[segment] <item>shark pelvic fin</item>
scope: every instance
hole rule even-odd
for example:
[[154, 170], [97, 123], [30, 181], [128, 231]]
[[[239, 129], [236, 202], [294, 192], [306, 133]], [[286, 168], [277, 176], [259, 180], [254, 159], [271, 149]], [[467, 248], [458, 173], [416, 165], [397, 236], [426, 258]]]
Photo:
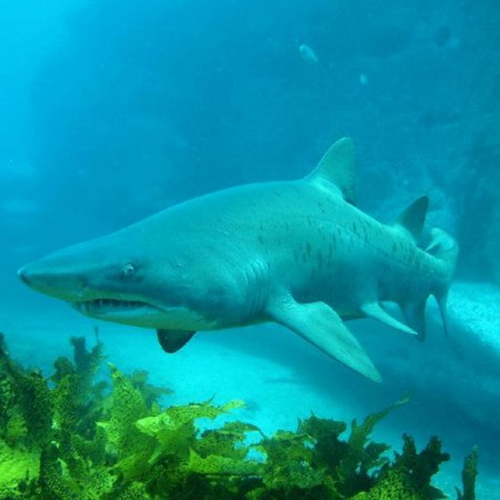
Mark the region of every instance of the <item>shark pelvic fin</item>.
[[408, 232], [416, 242], [420, 240], [425, 220], [429, 202], [427, 196], [422, 196], [409, 205], [396, 219], [393, 223], [393, 226], [400, 227]]
[[393, 328], [412, 335], [417, 335], [417, 332], [408, 326], [398, 320], [385, 311], [377, 302], [373, 302], [365, 304], [361, 307], [361, 311], [370, 317], [384, 324]]
[[306, 178], [312, 180], [326, 180], [336, 185], [340, 190], [345, 200], [351, 204], [355, 204], [355, 172], [354, 151], [352, 139], [348, 138], [342, 138], [333, 144], [324, 155], [316, 167]]
[[434, 294], [440, 313], [442, 321], [444, 331], [446, 336], [448, 336], [449, 328], [447, 318], [447, 311], [448, 289], [442, 293]]
[[192, 338], [195, 333], [194, 331], [163, 330], [157, 330], [157, 334], [158, 340], [163, 350], [168, 353], [175, 353], [180, 349]]
[[375, 367], [363, 348], [347, 328], [337, 313], [326, 304], [322, 302], [303, 304], [298, 303], [289, 295], [283, 299], [275, 302], [267, 307], [267, 311], [271, 319], [285, 326], [326, 353], [355, 371], [374, 381], [381, 382], [381, 376]]
[[416, 302], [411, 302], [405, 303], [402, 307], [403, 312], [406, 320], [408, 324], [411, 328], [417, 332], [418, 336], [418, 340], [423, 341], [425, 340], [426, 332], [425, 311], [427, 299]]

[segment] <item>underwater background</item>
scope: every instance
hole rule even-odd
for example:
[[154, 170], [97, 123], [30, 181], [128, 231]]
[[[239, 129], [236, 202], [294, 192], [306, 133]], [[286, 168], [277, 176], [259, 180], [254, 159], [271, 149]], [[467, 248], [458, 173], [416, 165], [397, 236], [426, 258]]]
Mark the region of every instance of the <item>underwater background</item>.
[[4, 332], [12, 357], [26, 366], [39, 367], [47, 377], [57, 356], [71, 353], [70, 336], [86, 336], [92, 345], [95, 324], [58, 302], [34, 293], [22, 285], [15, 274], [20, 266], [61, 247], [108, 233], [178, 202], [219, 189], [250, 182], [300, 178], [308, 173], [331, 143], [342, 136], [352, 136], [356, 144], [358, 207], [382, 221], [389, 222], [412, 200], [425, 193], [432, 200], [427, 224], [439, 226], [457, 236], [461, 250], [457, 275], [450, 297], [450, 336], [445, 337], [434, 305], [428, 306], [429, 337], [423, 345], [367, 320], [354, 323], [353, 330], [383, 374], [384, 383], [376, 385], [349, 371], [281, 327], [270, 325], [200, 334], [173, 357], [162, 352], [152, 331], [101, 323], [98, 328], [108, 359], [123, 371], [148, 370], [151, 382], [174, 390], [168, 402], [244, 400], [247, 404], [237, 415], [267, 432], [295, 428], [297, 419], [315, 415], [349, 421], [385, 408], [409, 392], [410, 402], [394, 411], [378, 425], [375, 435], [399, 449], [403, 432], [411, 434], [420, 447], [437, 434], [453, 459], [444, 465], [435, 482], [453, 497], [464, 458], [476, 444], [479, 448], [478, 499], [500, 499], [500, 90], [500, 12], [496, 1], [308, 0], [147, 0], [45, 0], [4, 0], [0, 4], [0, 328]]

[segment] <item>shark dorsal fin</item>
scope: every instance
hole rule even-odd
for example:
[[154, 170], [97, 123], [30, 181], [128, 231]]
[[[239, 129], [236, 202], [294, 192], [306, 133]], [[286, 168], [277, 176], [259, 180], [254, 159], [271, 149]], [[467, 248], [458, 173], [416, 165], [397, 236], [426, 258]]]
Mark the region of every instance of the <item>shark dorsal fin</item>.
[[318, 179], [330, 181], [339, 188], [345, 200], [353, 204], [355, 203], [355, 168], [353, 148], [353, 141], [349, 138], [342, 138], [333, 144], [324, 155], [315, 169], [306, 177], [314, 181]]
[[400, 227], [407, 231], [413, 238], [416, 241], [420, 240], [423, 226], [424, 224], [428, 206], [428, 196], [422, 196], [409, 205], [396, 219], [393, 223], [393, 226]]

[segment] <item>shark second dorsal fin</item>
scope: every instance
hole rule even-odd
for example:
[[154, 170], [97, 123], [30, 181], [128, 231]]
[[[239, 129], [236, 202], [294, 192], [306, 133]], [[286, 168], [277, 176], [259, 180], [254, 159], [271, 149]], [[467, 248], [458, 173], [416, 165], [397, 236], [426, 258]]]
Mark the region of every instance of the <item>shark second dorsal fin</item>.
[[424, 224], [429, 202], [427, 196], [422, 196], [409, 205], [395, 220], [392, 225], [396, 227], [404, 228], [412, 237], [416, 241], [420, 240], [423, 227]]
[[353, 140], [349, 138], [342, 138], [333, 144], [324, 155], [317, 166], [306, 178], [314, 181], [319, 179], [328, 181], [336, 185], [341, 192], [345, 200], [352, 204], [355, 204], [355, 170]]

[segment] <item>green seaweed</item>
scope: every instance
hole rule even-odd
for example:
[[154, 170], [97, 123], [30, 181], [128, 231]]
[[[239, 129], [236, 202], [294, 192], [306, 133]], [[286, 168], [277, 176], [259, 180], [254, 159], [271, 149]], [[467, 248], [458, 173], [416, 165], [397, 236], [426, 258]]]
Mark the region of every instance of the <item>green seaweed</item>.
[[52, 400], [47, 381], [38, 370], [25, 370], [10, 358], [2, 335], [0, 335], [0, 438], [9, 444], [15, 444], [31, 447], [41, 445], [50, 438], [53, 413]]
[[402, 454], [396, 453], [394, 462], [384, 464], [377, 476], [377, 480], [367, 493], [358, 494], [352, 500], [387, 500], [397, 498], [411, 500], [435, 500], [448, 497], [442, 491], [434, 487], [430, 483], [432, 476], [438, 472], [440, 464], [449, 459], [449, 455], [441, 451], [441, 443], [438, 438], [433, 437], [422, 451], [418, 454], [413, 439], [407, 435], [403, 435], [404, 444]]
[[[102, 342], [88, 350], [84, 339], [72, 338], [73, 360], [63, 357], [56, 359], [53, 376], [46, 378], [37, 370], [26, 370], [10, 358], [4, 339], [0, 334], [0, 499], [67, 500], [159, 500], [164, 498], [218, 500], [290, 500], [294, 499], [357, 500], [430, 500], [443, 498], [443, 493], [431, 485], [432, 478], [449, 455], [442, 452], [440, 441], [434, 437], [420, 453], [409, 436], [403, 436], [403, 450], [390, 459], [388, 445], [372, 441], [370, 437], [377, 423], [393, 409], [407, 402], [407, 397], [384, 410], [369, 416], [360, 424], [354, 419], [349, 426], [343, 422], [311, 416], [299, 422], [295, 431], [280, 430], [268, 437], [255, 425], [234, 419], [218, 425], [217, 418], [245, 407], [238, 399], [219, 406], [211, 400], [200, 403], [162, 407], [157, 400], [172, 392], [149, 384], [146, 372], [136, 372], [128, 376], [108, 362], [110, 385], [97, 375], [104, 359]], [[457, 489], [458, 500], [473, 500], [477, 470], [477, 449], [464, 460], [463, 493]]]
[[464, 461], [464, 465], [462, 473], [463, 493], [456, 487], [457, 499], [460, 500], [475, 500], [475, 484], [478, 471], [477, 469], [478, 457], [478, 448], [474, 447], [472, 451], [469, 455], [465, 457]]

